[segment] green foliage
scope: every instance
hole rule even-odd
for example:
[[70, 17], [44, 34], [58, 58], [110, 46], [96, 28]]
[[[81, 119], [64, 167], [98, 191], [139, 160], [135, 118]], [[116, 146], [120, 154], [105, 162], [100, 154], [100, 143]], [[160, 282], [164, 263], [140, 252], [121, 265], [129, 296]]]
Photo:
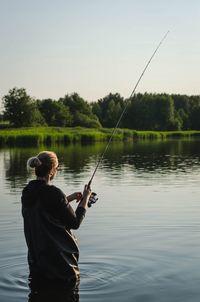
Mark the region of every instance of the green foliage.
[[[35, 128], [28, 128], [12, 129], [0, 130], [0, 146], [6, 146], [4, 145], [13, 146], [36, 146], [42, 144], [48, 145], [59, 144], [64, 144], [80, 142], [85, 142], [106, 141], [110, 136], [112, 130], [108, 130], [108, 133], [104, 133], [103, 131], [92, 129], [77, 127], [70, 128], [50, 127], [39, 127]], [[115, 138], [113, 139], [117, 138], [117, 134]]]
[[200, 124], [199, 119], [200, 97], [191, 97], [175, 95], [161, 94], [146, 94], [137, 94], [133, 97], [124, 101], [118, 94], [114, 95], [110, 94], [96, 103], [92, 103], [93, 112], [98, 115], [100, 121], [103, 127], [114, 127], [122, 111], [127, 104], [127, 109], [120, 124], [121, 127], [125, 127], [130, 129], [160, 131], [170, 131], [195, 129], [200, 130]]
[[190, 117], [190, 123], [191, 129], [195, 129], [196, 130], [200, 129], [200, 106], [195, 106], [192, 110]]
[[180, 123], [180, 129], [184, 130], [188, 130], [189, 128], [188, 119], [188, 115], [183, 108], [180, 108], [180, 110], [179, 108], [177, 112], [176, 110], [176, 114], [178, 119]]
[[62, 103], [57, 101], [54, 101], [50, 99], [44, 99], [46, 100], [38, 101], [38, 105], [39, 109], [47, 124], [47, 125], [52, 126], [58, 126], [62, 127], [69, 126], [72, 124], [72, 117], [70, 113], [69, 108]]
[[98, 118], [95, 115], [91, 114], [88, 116], [85, 114], [78, 112], [76, 112], [74, 116], [74, 122], [75, 120], [74, 124], [80, 126], [90, 128], [99, 128], [101, 127], [101, 123], [100, 125]]
[[102, 99], [98, 100], [97, 104], [93, 103], [92, 105], [92, 109], [93, 113], [97, 115], [102, 126], [105, 127], [115, 127], [116, 124], [119, 118], [124, 107], [124, 103], [123, 99], [118, 93], [114, 94], [110, 94], [106, 96]]
[[[136, 94], [130, 99], [125, 100], [117, 93], [113, 94], [111, 93], [96, 102], [89, 103], [82, 98], [76, 93], [70, 95], [66, 95], [58, 100], [47, 99], [36, 101], [27, 94], [25, 89], [20, 89], [14, 88], [3, 98], [4, 110], [4, 114], [0, 116], [0, 128], [13, 127], [24, 127], [46, 125], [52, 127], [73, 127], [102, 128], [114, 128], [117, 124], [118, 120], [127, 104], [127, 109], [118, 127], [143, 131], [163, 131], [196, 130], [200, 130], [200, 96], [195, 96], [159, 94], [140, 93]], [[127, 139], [129, 139], [129, 134], [127, 131]], [[53, 137], [46, 139], [51, 141]], [[71, 140], [67, 136], [66, 141]]]
[[89, 104], [85, 101], [76, 93], [69, 95], [65, 95], [65, 97], [64, 98], [60, 98], [59, 101], [63, 103], [64, 105], [69, 107], [71, 112], [74, 114], [78, 111], [84, 114], [90, 114], [91, 112], [91, 110]]
[[174, 106], [173, 100], [170, 96], [165, 94], [161, 95], [145, 94], [143, 95], [136, 95], [131, 99], [129, 101], [130, 104], [128, 108], [127, 113], [124, 119], [124, 123], [126, 127], [139, 130], [157, 130], [155, 131], [179, 130], [181, 124], [176, 114]]
[[13, 88], [13, 89], [9, 91], [8, 95], [5, 95], [3, 99], [4, 109], [5, 109], [4, 114], [4, 118], [9, 121], [12, 126], [16, 127], [31, 126], [35, 126], [45, 124], [45, 122], [39, 111], [35, 102], [31, 97], [27, 95], [26, 90], [22, 88], [21, 89]]
[[[33, 128], [23, 128], [0, 130], [0, 146], [38, 146], [42, 144], [50, 146], [56, 144], [80, 143], [103, 142], [109, 140], [113, 129], [104, 128], [98, 129], [92, 129], [77, 127], [73, 128], [55, 127], [37, 127]], [[200, 137], [200, 131], [170, 131], [166, 132], [152, 131], [138, 131], [127, 129], [117, 129], [112, 141], [143, 140], [147, 140], [174, 138], [193, 138]]]
[[79, 126], [93, 128], [97, 128], [101, 127], [101, 125], [97, 116], [93, 114], [92, 110], [90, 105], [85, 101], [76, 93], [69, 95], [65, 95], [65, 97], [59, 99], [59, 102], [69, 109], [70, 112], [72, 117], [72, 124], [70, 124], [74, 127]]

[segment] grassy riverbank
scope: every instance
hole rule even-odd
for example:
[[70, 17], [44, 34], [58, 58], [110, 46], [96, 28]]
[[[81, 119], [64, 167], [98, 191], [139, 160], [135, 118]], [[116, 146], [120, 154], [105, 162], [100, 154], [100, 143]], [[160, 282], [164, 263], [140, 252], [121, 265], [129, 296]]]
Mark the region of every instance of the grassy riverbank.
[[[8, 129], [0, 130], [0, 146], [36, 146], [41, 144], [50, 145], [59, 143], [64, 144], [80, 142], [82, 143], [87, 142], [91, 142], [108, 141], [111, 135], [112, 129], [106, 129], [104, 128], [100, 129], [80, 128], [82, 127], [71, 128], [45, 127], [39, 127], [35, 128], [30, 128]], [[157, 139], [180, 138], [189, 138], [200, 137], [200, 131], [172, 131], [168, 132], [150, 131], [138, 131], [126, 129], [117, 129], [112, 141], [144, 140], [145, 139]]]

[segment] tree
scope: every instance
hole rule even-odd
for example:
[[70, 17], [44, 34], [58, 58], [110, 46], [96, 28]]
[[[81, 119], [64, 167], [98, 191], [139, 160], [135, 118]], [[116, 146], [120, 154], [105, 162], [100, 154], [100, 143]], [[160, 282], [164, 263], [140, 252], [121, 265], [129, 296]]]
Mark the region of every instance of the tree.
[[172, 95], [171, 96], [174, 102], [175, 109], [178, 111], [181, 109], [183, 109], [186, 114], [189, 112], [190, 108], [190, 99], [189, 97], [185, 95], [174, 94]]
[[129, 100], [130, 104], [124, 119], [124, 125], [129, 128], [139, 130], [179, 130], [181, 127], [181, 122], [176, 113], [174, 106], [173, 99], [169, 95], [163, 94], [149, 94], [145, 93], [144, 95], [139, 94], [135, 96]]
[[188, 117], [189, 117], [188, 115], [183, 108], [180, 108], [177, 112], [177, 117], [180, 121], [181, 125], [181, 129], [184, 130], [188, 130], [189, 128], [189, 122]]
[[93, 115], [88, 116], [85, 114], [78, 112], [77, 111], [74, 117], [75, 125], [89, 128], [100, 128], [101, 126], [97, 117]]
[[77, 111], [87, 115], [89, 115], [93, 112], [91, 112], [91, 108], [87, 102], [76, 93], [74, 93], [70, 95], [65, 95], [65, 97], [64, 98], [60, 98], [59, 101], [61, 102], [71, 110], [69, 111], [73, 114], [75, 114]]
[[101, 119], [102, 115], [102, 111], [101, 107], [99, 103], [93, 102], [91, 105], [93, 114], [97, 116], [99, 120]]
[[190, 123], [191, 125], [191, 129], [196, 130], [200, 130], [200, 106], [195, 106], [192, 111], [191, 114], [190, 119], [191, 119]]
[[4, 115], [5, 119], [9, 121], [11, 125], [15, 127], [32, 126], [40, 125], [45, 123], [43, 118], [40, 113], [38, 109], [35, 101], [28, 95], [27, 94], [25, 89], [24, 88], [16, 89], [18, 88], [14, 88], [9, 91], [8, 95], [3, 96], [4, 111]]
[[71, 126], [72, 122], [72, 115], [71, 115], [68, 107], [63, 105], [63, 103], [49, 99], [44, 99], [46, 100], [38, 101], [38, 105], [39, 109], [47, 124], [47, 125], [52, 126], [59, 126], [63, 127], [67, 126]]
[[83, 99], [76, 93], [75, 93], [71, 95], [65, 95], [65, 97], [59, 99], [59, 102], [63, 104], [64, 106], [68, 107], [72, 116], [72, 126], [79, 126], [97, 128], [101, 127], [101, 125], [98, 118], [95, 114], [93, 114], [91, 106]]
[[[96, 113], [103, 127], [115, 127], [115, 126], [124, 107], [124, 103], [123, 99], [118, 93], [114, 94], [110, 93], [110, 94], [99, 100], [97, 104], [92, 103], [93, 112]], [[120, 126], [122, 127], [123, 124], [121, 122]]]

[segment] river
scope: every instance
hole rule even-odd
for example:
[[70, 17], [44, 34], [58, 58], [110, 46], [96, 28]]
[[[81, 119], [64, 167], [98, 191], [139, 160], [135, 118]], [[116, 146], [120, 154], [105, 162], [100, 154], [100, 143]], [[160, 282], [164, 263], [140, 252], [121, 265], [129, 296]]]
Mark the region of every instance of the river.
[[[92, 188], [98, 195], [99, 200], [87, 212], [86, 217], [79, 230], [74, 232], [79, 242], [81, 279], [79, 293], [80, 302], [176, 302], [199, 302], [200, 292], [200, 188], [200, 140], [172, 140], [170, 141], [148, 141], [129, 143], [112, 143], [107, 152], [94, 178]], [[49, 149], [55, 151], [59, 158], [61, 169], [53, 183], [68, 194], [82, 189], [89, 180], [99, 157], [105, 146], [103, 143], [87, 145], [77, 145], [31, 148], [13, 148], [0, 150], [0, 182], [1, 186], [0, 199], [0, 302], [21, 302], [28, 301], [28, 281], [27, 250], [24, 239], [20, 199], [22, 189], [28, 181], [34, 178], [33, 174], [26, 169], [26, 162], [29, 157], [36, 155], [40, 150]]]

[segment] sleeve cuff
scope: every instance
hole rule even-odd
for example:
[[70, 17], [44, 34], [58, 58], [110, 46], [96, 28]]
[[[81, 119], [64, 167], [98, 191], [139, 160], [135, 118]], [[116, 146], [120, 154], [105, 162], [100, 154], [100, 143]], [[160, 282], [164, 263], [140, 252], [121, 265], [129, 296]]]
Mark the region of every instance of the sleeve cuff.
[[81, 207], [78, 207], [76, 211], [76, 215], [81, 216], [85, 216], [86, 210], [86, 209], [80, 206]]

